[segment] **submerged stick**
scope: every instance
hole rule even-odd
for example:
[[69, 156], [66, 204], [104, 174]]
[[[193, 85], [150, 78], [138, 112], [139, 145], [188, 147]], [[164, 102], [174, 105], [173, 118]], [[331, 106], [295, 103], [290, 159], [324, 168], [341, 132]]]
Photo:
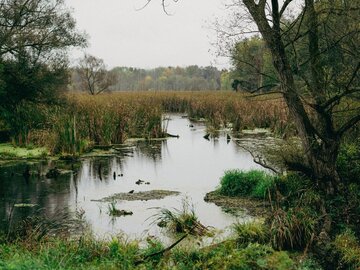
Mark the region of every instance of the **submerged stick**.
[[179, 135], [169, 134], [171, 133], [167, 133], [165, 134], [169, 137], [179, 138], [180, 136]]

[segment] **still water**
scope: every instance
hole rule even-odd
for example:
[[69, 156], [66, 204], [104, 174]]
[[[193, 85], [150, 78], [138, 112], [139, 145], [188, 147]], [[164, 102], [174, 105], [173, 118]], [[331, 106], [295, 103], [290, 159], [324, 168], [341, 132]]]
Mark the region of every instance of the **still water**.
[[[211, 226], [223, 231], [237, 219], [212, 203], [208, 203], [203, 200], [206, 193], [215, 189], [219, 184], [219, 180], [226, 169], [262, 169], [254, 163], [250, 154], [245, 151], [233, 140], [227, 140], [225, 132], [221, 132], [218, 138], [207, 140], [203, 138], [206, 132], [204, 123], [193, 123], [179, 115], [170, 115], [168, 122], [168, 133], [179, 135], [179, 138], [171, 138], [164, 140], [147, 142], [139, 141], [127, 144], [108, 155], [83, 157], [79, 166], [65, 164], [70, 170], [68, 174], [60, 176], [55, 179], [48, 179], [45, 175], [49, 169], [60, 165], [50, 161], [27, 163], [21, 162], [0, 165], [0, 216], [1, 224], [5, 224], [10, 215], [15, 221], [42, 211], [48, 217], [54, 216], [59, 211], [81, 211], [93, 231], [97, 236], [104, 237], [122, 232], [126, 234], [131, 238], [142, 238], [147, 235], [160, 235], [161, 233], [151, 217], [159, 211], [157, 208], [161, 207], [181, 209], [182, 200], [186, 199], [193, 205], [200, 222], [206, 226]], [[136, 192], [160, 189], [181, 192], [176, 196], [170, 196], [160, 200], [136, 201], [116, 201], [116, 208], [131, 211], [134, 215], [114, 218], [108, 216], [108, 209], [109, 203], [96, 201], [106, 197], [118, 193], [128, 192], [132, 189]], [[28, 179], [24, 178], [23, 173], [27, 165], [31, 168], [32, 176]], [[34, 205], [34, 207], [13, 207], [14, 204]], [[139, 179], [151, 183], [139, 185], [134, 183]], [[245, 214], [242, 218], [247, 219]]]

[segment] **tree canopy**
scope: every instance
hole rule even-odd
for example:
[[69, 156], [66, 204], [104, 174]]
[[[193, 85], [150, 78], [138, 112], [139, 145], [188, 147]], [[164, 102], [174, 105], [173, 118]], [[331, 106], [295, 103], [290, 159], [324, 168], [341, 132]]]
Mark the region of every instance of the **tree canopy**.
[[65, 5], [63, 0], [0, 0], [0, 102], [2, 107], [14, 106], [23, 100], [40, 101], [47, 100], [53, 96], [59, 88], [63, 86], [67, 81], [67, 76], [66, 72], [68, 63], [67, 58], [67, 49], [74, 46], [82, 46], [86, 44], [85, 36], [77, 31], [75, 27], [75, 22], [69, 10]]
[[[21, 145], [25, 141], [29, 131], [22, 123], [28, 122], [32, 124], [35, 114], [30, 113], [35, 110], [32, 105], [58, 103], [61, 90], [66, 89], [68, 81], [68, 62], [67, 53], [69, 48], [76, 46], [83, 46], [87, 43], [85, 35], [77, 31], [75, 22], [69, 10], [65, 5], [63, 0], [0, 0], [0, 125], [11, 130], [12, 135]], [[39, 112], [36, 117], [42, 117]], [[44, 125], [49, 121], [43, 121]]]

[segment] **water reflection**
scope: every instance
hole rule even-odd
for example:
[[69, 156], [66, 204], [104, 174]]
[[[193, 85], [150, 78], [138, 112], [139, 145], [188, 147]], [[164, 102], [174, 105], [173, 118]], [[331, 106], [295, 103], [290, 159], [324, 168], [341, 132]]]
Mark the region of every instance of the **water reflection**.
[[140, 141], [136, 143], [135, 151], [137, 156], [141, 156], [145, 158], [149, 158], [151, 161], [156, 162], [160, 161], [162, 158], [162, 152], [167, 149], [167, 141], [165, 140], [156, 140], [152, 141]]
[[[96, 234], [102, 236], [123, 231], [132, 237], [138, 237], [143, 236], [144, 232], [154, 235], [159, 235], [159, 230], [156, 226], [152, 226], [148, 218], [156, 213], [155, 207], [179, 208], [183, 197], [189, 197], [201, 222], [206, 225], [222, 229], [231, 224], [235, 221], [234, 217], [224, 212], [213, 204], [204, 202], [203, 198], [207, 192], [214, 190], [219, 185], [219, 179], [223, 174], [224, 170], [237, 168], [242, 169], [260, 168], [252, 160], [251, 155], [242, 149], [232, 140], [228, 140], [226, 133], [221, 133], [215, 138], [210, 138], [209, 142], [202, 137], [206, 134], [205, 126], [200, 123], [190, 123], [188, 119], [182, 118], [178, 115], [170, 115], [171, 119], [168, 123], [168, 131], [172, 134], [178, 134], [180, 138], [170, 138], [166, 140], [150, 141], [139, 141], [126, 145], [116, 147], [111, 154], [84, 158], [78, 167], [71, 164], [49, 162], [8, 164], [0, 167], [0, 218], [4, 221], [9, 219], [11, 207], [16, 203], [24, 203], [36, 205], [35, 207], [17, 207], [14, 211], [14, 219], [21, 220], [26, 216], [34, 214], [38, 209], [42, 209], [46, 215], [51, 216], [55, 214], [58, 209], [68, 209], [72, 211], [82, 209], [85, 213], [85, 217]], [[102, 203], [95, 201], [120, 192], [160, 190], [158, 189], [177, 191], [181, 192], [180, 196], [167, 197], [161, 200], [137, 201], [117, 201], [118, 209], [131, 210], [134, 215], [113, 219], [107, 213], [108, 203]], [[69, 173], [53, 179], [46, 178], [46, 172], [55, 166], [70, 169]], [[22, 173], [26, 170], [26, 166], [30, 166], [30, 175], [27, 180]], [[140, 179], [151, 184], [135, 184]]]
[[[69, 183], [73, 178], [72, 174], [60, 176], [56, 179], [48, 179], [44, 176], [49, 168], [53, 167], [52, 162], [28, 163], [23, 162], [19, 163], [2, 164], [0, 167], [0, 217], [1, 221], [0, 229], [6, 229], [11, 218], [14, 225], [26, 217], [38, 213], [40, 208], [43, 213], [48, 216], [54, 215], [58, 209], [63, 209], [67, 207], [70, 196], [70, 188]], [[28, 175], [24, 172], [30, 171]], [[14, 205], [20, 206], [14, 208]]]

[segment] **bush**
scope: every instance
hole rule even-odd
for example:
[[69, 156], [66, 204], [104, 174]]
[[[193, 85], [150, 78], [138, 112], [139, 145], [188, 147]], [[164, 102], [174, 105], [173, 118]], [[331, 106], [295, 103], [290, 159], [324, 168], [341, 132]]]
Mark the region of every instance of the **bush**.
[[276, 177], [275, 182], [271, 191], [271, 197], [273, 202], [278, 206], [285, 210], [294, 207], [309, 207], [315, 210], [321, 203], [321, 196], [313, 186], [313, 182], [309, 179], [297, 173], [291, 173], [285, 176]]
[[255, 198], [264, 198], [269, 188], [273, 187], [274, 181], [274, 177], [262, 171], [253, 170], [248, 172], [237, 170], [229, 170], [225, 172], [225, 175], [221, 179], [220, 186], [219, 190], [220, 194], [228, 196], [247, 196]]

